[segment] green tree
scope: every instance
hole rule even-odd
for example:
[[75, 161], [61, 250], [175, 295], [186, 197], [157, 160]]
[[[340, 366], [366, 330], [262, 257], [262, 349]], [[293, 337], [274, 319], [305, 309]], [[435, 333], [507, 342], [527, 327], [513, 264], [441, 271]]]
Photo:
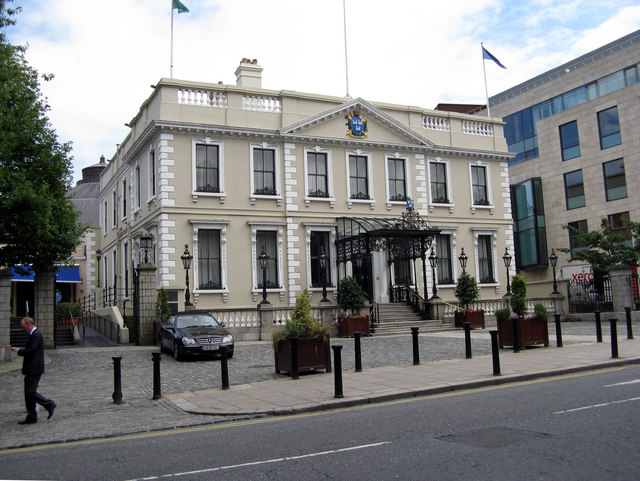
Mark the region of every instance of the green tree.
[[527, 292], [526, 281], [523, 277], [519, 275], [515, 275], [512, 279], [511, 286], [511, 291], [512, 293], [510, 298], [511, 308], [514, 313], [518, 316], [523, 316], [526, 312], [526, 294]]
[[[34, 317], [40, 325], [51, 326], [55, 310], [54, 297], [45, 295], [55, 284], [54, 264], [67, 263], [79, 243], [85, 227], [77, 223], [78, 214], [66, 195], [71, 186], [71, 174], [70, 143], [61, 143], [47, 116], [49, 106], [40, 91], [38, 72], [29, 65], [25, 58], [25, 47], [12, 45], [7, 38], [6, 29], [15, 24], [14, 18], [20, 10], [7, 8], [8, 1], [0, 0], [0, 268], [16, 264], [30, 264], [35, 274], [34, 279], [35, 302]], [[45, 347], [53, 347], [52, 329], [45, 329]], [[51, 80], [53, 75], [42, 75], [45, 81]]]
[[365, 298], [361, 288], [354, 277], [346, 277], [339, 282], [338, 297], [340, 307], [346, 311], [350, 311], [352, 315], [355, 314], [365, 306]]
[[[11, 9], [6, 7], [7, 0], [0, 0], [0, 133], [0, 231], [0, 265], [31, 264], [35, 273], [52, 270], [55, 263], [67, 262], [79, 243], [85, 228], [77, 223], [78, 214], [66, 194], [71, 187], [72, 171], [70, 154], [71, 143], [61, 143], [47, 116], [49, 106], [40, 91], [38, 72], [29, 65], [25, 58], [25, 47], [12, 45], [7, 39], [6, 29], [15, 23], [14, 18], [21, 8]], [[42, 75], [45, 81], [52, 80], [52, 75]]]
[[625, 264], [636, 265], [640, 251], [640, 224], [630, 221], [625, 221], [629, 227], [631, 235], [631, 241], [613, 232], [607, 218], [602, 218], [600, 228], [594, 231], [584, 232], [566, 224], [562, 228], [569, 229], [574, 236], [576, 248], [558, 248], [560, 252], [571, 254], [569, 262], [578, 261], [588, 262], [592, 267], [594, 276], [594, 286], [600, 295], [603, 291], [603, 281], [612, 266], [619, 264]]
[[456, 297], [465, 307], [468, 311], [468, 305], [479, 297], [479, 290], [476, 279], [464, 271], [459, 277], [456, 286], [454, 293]]
[[163, 286], [158, 290], [157, 297], [155, 307], [155, 313], [156, 321], [163, 323], [172, 313], [168, 300], [168, 294], [167, 290]]

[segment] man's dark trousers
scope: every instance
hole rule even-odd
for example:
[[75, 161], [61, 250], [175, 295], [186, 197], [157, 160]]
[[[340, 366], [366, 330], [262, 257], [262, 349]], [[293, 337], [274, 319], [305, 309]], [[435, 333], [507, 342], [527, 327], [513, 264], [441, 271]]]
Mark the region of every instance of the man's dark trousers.
[[34, 375], [24, 375], [24, 386], [25, 406], [28, 413], [28, 418], [35, 420], [37, 418], [36, 403], [41, 405], [49, 412], [54, 404], [52, 400], [46, 398], [36, 391], [37, 390], [41, 374], [36, 374]]

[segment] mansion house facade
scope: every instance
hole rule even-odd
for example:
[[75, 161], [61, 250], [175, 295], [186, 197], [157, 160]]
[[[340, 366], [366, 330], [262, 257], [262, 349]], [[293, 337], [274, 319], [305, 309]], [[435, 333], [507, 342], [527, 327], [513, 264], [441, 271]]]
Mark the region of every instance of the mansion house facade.
[[414, 286], [420, 293], [432, 293], [432, 268], [419, 259], [391, 262], [385, 249], [367, 252], [364, 262], [341, 261], [336, 245], [348, 218], [363, 224], [398, 220], [410, 202], [429, 227], [440, 230], [432, 245], [438, 260], [435, 275], [439, 297], [453, 301], [455, 281], [461, 272], [458, 260], [463, 248], [469, 259], [466, 269], [479, 281], [482, 299], [499, 298], [506, 293], [506, 271], [501, 257], [507, 249], [512, 255], [514, 246], [507, 164], [510, 158], [501, 120], [407, 106], [261, 88], [261, 68], [255, 60], [243, 59], [236, 71], [237, 85], [213, 84], [162, 78], [129, 124], [131, 130], [100, 176], [100, 227], [95, 248], [99, 254], [93, 288], [114, 286], [129, 295], [136, 265], [141, 261], [140, 236], [152, 236], [153, 248], [147, 253], [157, 268], [157, 283], [169, 291], [170, 299], [183, 309], [186, 289], [185, 272], [180, 258], [187, 247], [194, 258], [189, 272], [191, 301], [198, 309], [251, 308], [261, 299], [264, 273], [258, 257], [268, 255], [266, 272], [268, 300], [276, 306], [291, 306], [300, 292], [308, 287], [314, 304], [320, 302], [324, 280], [331, 302], [336, 303], [338, 281], [349, 274], [366, 280], [365, 290], [373, 302], [389, 302], [391, 287], [401, 284]]

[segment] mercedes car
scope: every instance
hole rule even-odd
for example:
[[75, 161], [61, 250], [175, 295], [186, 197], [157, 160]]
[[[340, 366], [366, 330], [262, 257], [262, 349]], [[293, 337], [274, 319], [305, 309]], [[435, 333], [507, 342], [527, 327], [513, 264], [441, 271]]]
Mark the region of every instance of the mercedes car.
[[190, 355], [212, 355], [221, 353], [221, 347], [227, 347], [227, 358], [231, 358], [234, 353], [234, 340], [231, 334], [224, 328], [224, 324], [218, 322], [209, 312], [193, 311], [185, 311], [169, 316], [165, 322], [160, 327], [158, 337], [158, 344], [162, 352], [171, 352], [176, 360], [181, 360]]

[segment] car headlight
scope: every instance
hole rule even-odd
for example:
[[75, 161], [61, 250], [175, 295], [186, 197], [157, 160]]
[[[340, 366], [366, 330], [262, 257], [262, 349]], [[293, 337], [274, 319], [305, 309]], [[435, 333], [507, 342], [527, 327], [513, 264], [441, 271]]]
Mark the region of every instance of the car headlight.
[[183, 337], [182, 340], [183, 344], [186, 345], [191, 345], [196, 343], [195, 339], [190, 338], [186, 337]]
[[225, 344], [229, 343], [233, 343], [233, 339], [232, 335], [225, 335], [222, 339], [222, 341], [221, 342]]

